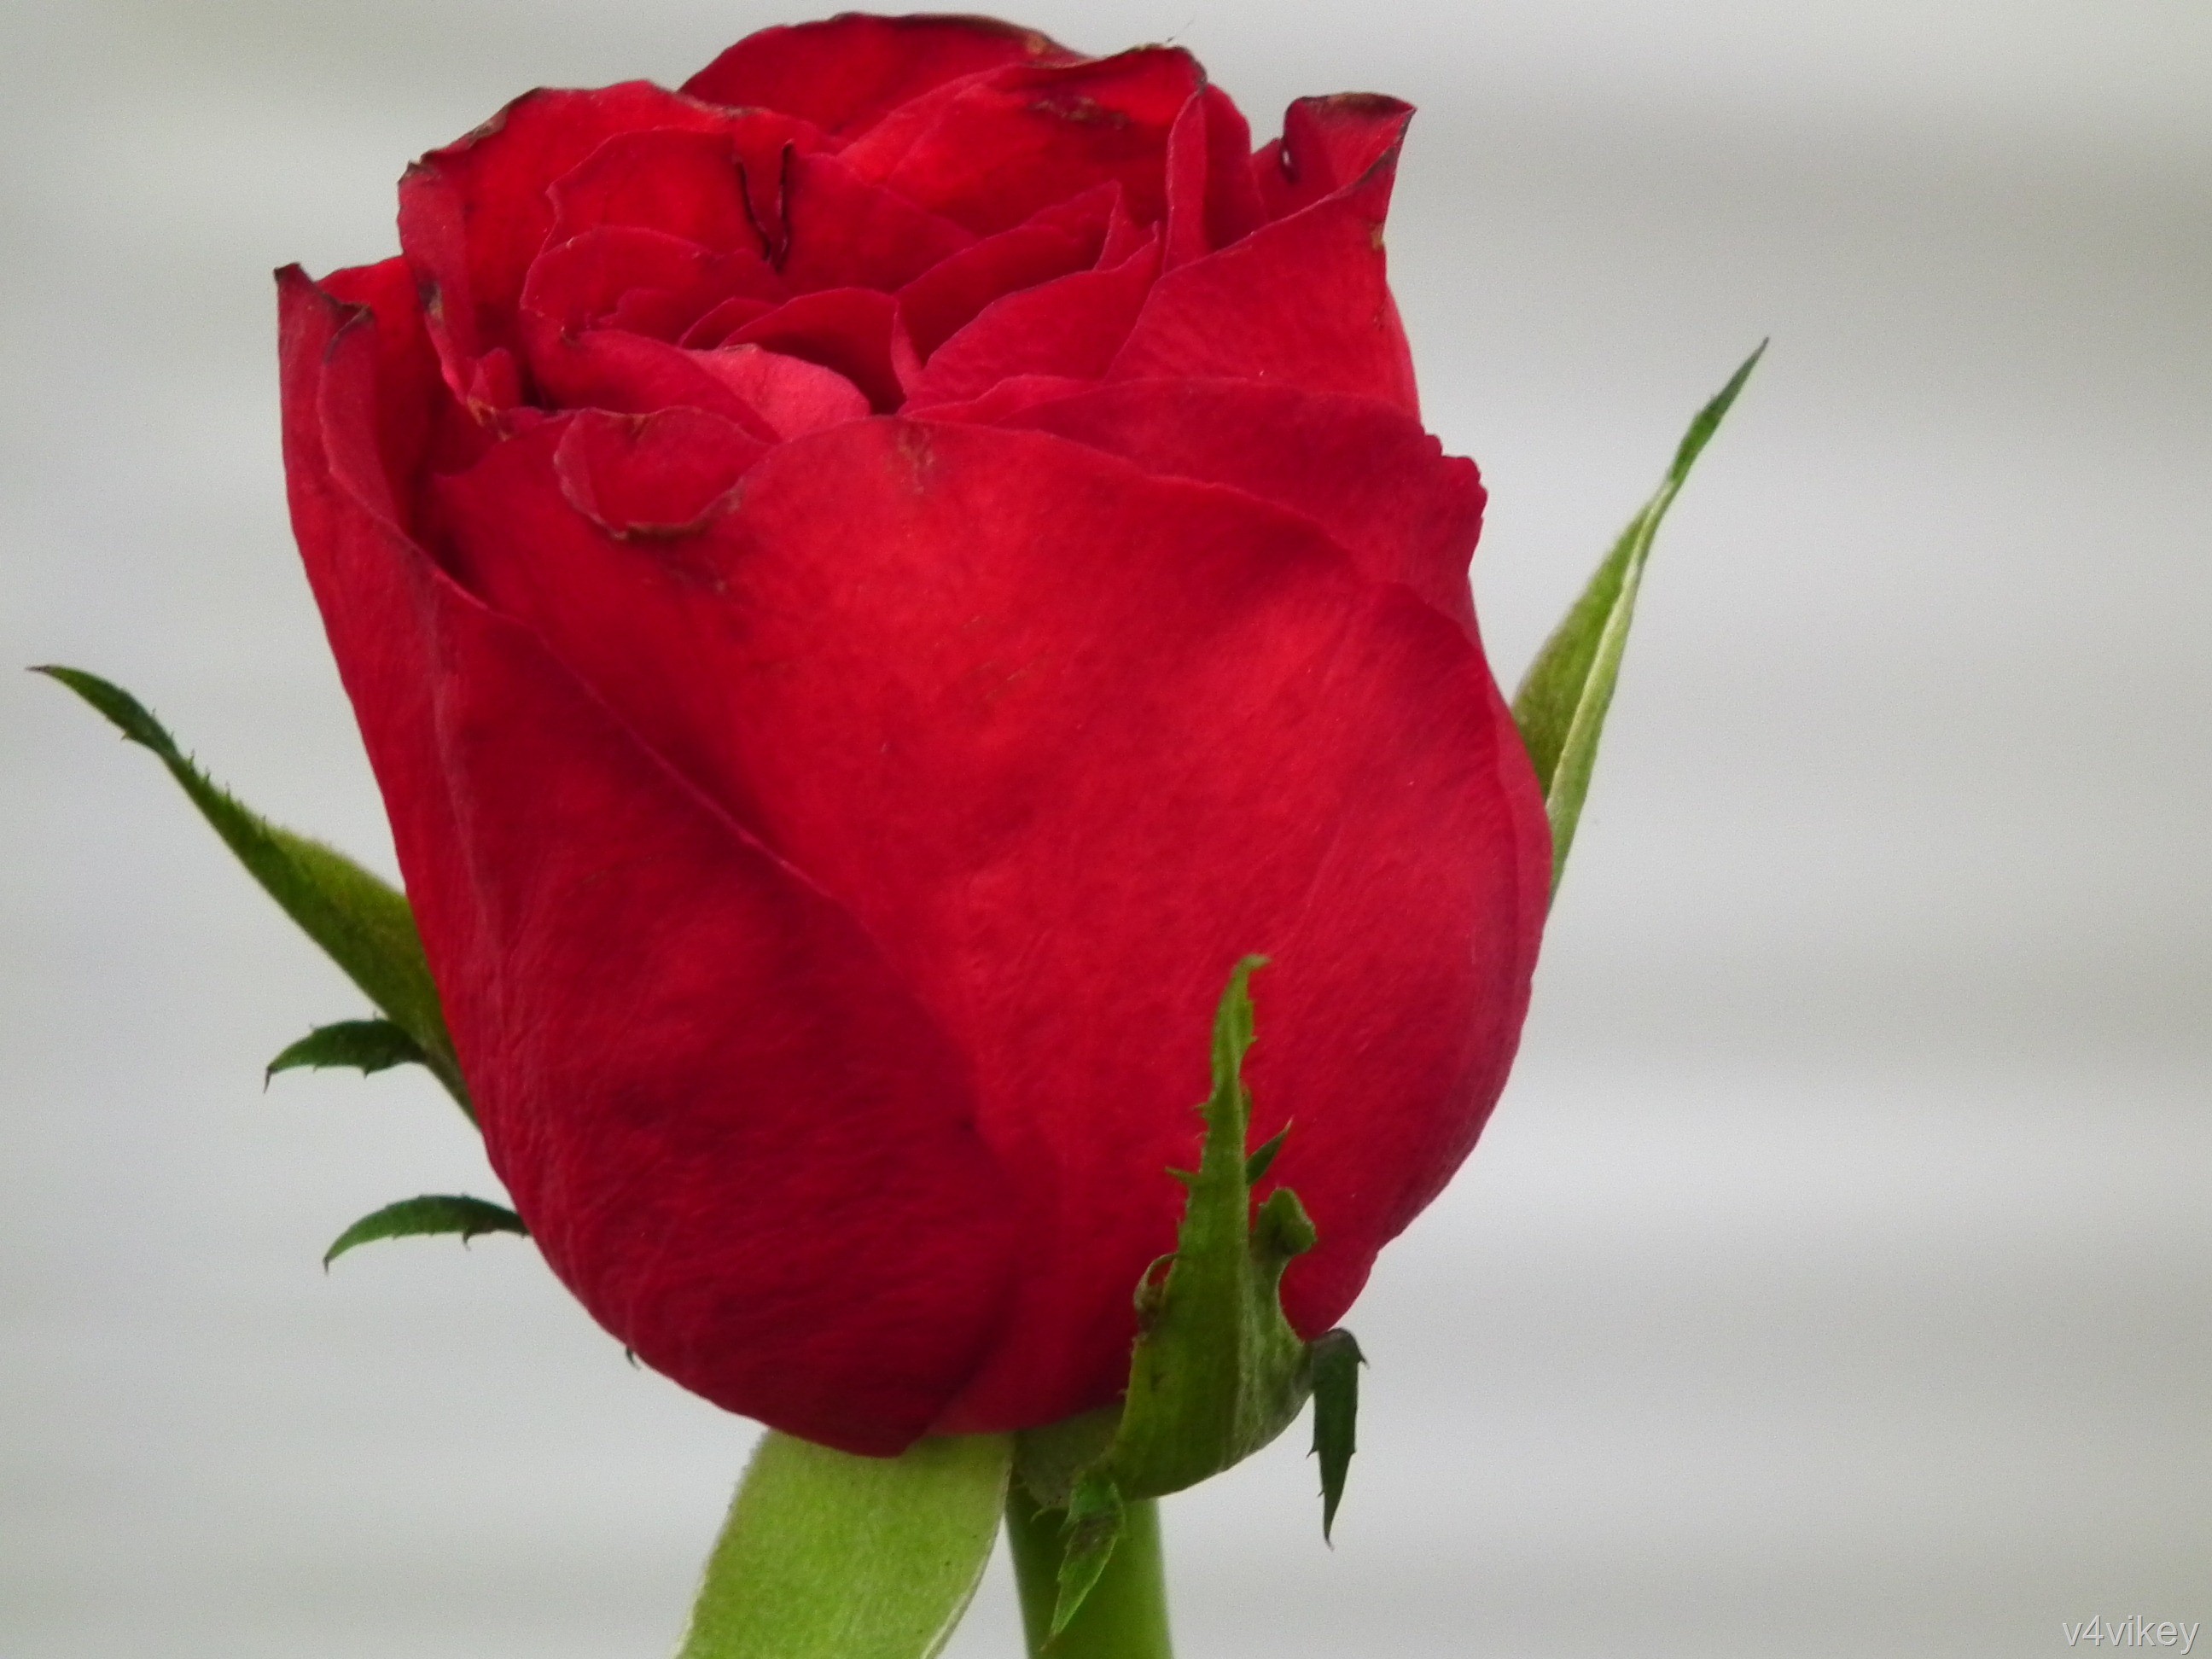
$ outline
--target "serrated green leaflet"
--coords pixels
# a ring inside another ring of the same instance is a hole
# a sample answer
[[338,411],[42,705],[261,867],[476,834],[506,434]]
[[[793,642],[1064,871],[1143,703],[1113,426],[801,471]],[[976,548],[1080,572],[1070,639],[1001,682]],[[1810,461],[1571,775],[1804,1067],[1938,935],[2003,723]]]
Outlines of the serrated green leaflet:
[[1319,1336],[1310,1348],[1313,1401],[1313,1454],[1319,1461],[1322,1484],[1324,1540],[1329,1540],[1355,1448],[1359,1369],[1365,1360],[1350,1331],[1339,1328]]
[[1242,1063],[1255,1037],[1249,978],[1264,959],[1252,957],[1237,964],[1218,1006],[1212,1045],[1212,1093],[1201,1109],[1206,1133],[1199,1170],[1183,1177],[1189,1193],[1173,1257],[1156,1290],[1151,1274],[1139,1291],[1139,1326],[1121,1422],[1101,1471],[1110,1475],[1124,1498],[1154,1498],[1183,1489],[1226,1468],[1268,1443],[1295,1418],[1309,1392],[1305,1347],[1281,1313],[1277,1291],[1286,1265],[1316,1242],[1312,1224],[1289,1188],[1275,1188],[1254,1215],[1248,1169],[1273,1162],[1272,1146],[1247,1160],[1250,1098],[1242,1079]]
[[679,1659],[926,1659],[941,1650],[972,1597],[996,1540],[1011,1467],[1012,1440],[1001,1435],[927,1439],[896,1458],[860,1458],[770,1431],[757,1449],[708,1563]]
[[1218,1007],[1212,1049],[1212,1092],[1200,1109],[1205,1131],[1198,1170],[1174,1172],[1188,1194],[1174,1252],[1145,1273],[1134,1291],[1139,1326],[1121,1411],[1095,1413],[1020,1437],[1020,1472],[1030,1501],[1060,1516],[1065,1536],[1054,1565],[1058,1589],[1049,1629],[1066,1632],[1112,1558],[1125,1516],[1143,1502],[1184,1489],[1227,1468],[1268,1444],[1296,1418],[1312,1387],[1310,1352],[1282,1315],[1279,1292],[1284,1269],[1316,1242],[1313,1225],[1292,1191],[1277,1186],[1254,1211],[1253,1187],[1271,1168],[1285,1135],[1249,1151],[1250,1100],[1241,1071],[1255,1032],[1248,981],[1265,958],[1251,957],[1237,965]]
[[1588,793],[1599,742],[1614,690],[1645,564],[1660,524],[1693,465],[1766,349],[1763,342],[1691,422],[1661,487],[1629,525],[1534,660],[1515,697],[1513,712],[1546,797],[1553,842],[1553,889],[1556,891]]
[[418,1043],[397,1024],[386,1019],[344,1021],[318,1028],[283,1049],[268,1064],[265,1075],[271,1079],[278,1073],[293,1069],[346,1067],[356,1068],[365,1075],[410,1063],[428,1065],[429,1061]]
[[367,1243],[404,1237],[458,1234],[463,1241],[488,1233],[501,1232],[527,1236],[527,1227],[514,1211],[488,1201],[464,1195],[425,1195],[391,1204],[352,1224],[332,1243],[323,1259],[325,1268],[340,1255]]
[[169,733],[137,700],[117,686],[82,671],[50,665],[35,670],[68,686],[112,723],[127,739],[149,750],[163,763],[202,814],[260,885],[377,1006],[417,1044],[426,1064],[474,1120],[411,912],[403,894],[340,853],[260,818],[213,782],[177,745]]

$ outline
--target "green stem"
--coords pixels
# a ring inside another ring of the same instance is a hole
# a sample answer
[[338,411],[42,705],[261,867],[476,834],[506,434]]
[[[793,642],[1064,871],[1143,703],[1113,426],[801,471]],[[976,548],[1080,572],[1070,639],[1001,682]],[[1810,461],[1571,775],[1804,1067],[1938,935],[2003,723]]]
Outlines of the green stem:
[[1007,1528],[1019,1590],[1029,1652],[1036,1659],[1172,1659],[1157,1501],[1130,1501],[1124,1510],[1124,1528],[1098,1580],[1060,1636],[1048,1642],[1057,1595],[1065,1511],[1042,1510],[1031,1501],[1018,1476],[1007,1499]]

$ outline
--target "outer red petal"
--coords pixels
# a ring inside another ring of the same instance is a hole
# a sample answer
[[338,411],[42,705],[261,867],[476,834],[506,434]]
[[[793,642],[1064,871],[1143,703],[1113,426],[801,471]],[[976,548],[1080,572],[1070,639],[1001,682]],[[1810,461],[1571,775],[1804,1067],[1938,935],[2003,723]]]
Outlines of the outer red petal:
[[1037,406],[1009,417],[1006,423],[1056,433],[1132,460],[1151,472],[1230,485],[1306,515],[1354,555],[1361,571],[1376,580],[1401,581],[1476,637],[1468,568],[1479,537],[1486,495],[1474,462],[1443,454],[1440,442],[1401,410],[1372,400],[1244,381],[1126,381]]
[[1156,285],[1115,368],[1114,378],[1242,378],[1380,399],[1418,417],[1419,408],[1409,353],[1388,283],[1382,235],[1398,153],[1394,142],[1358,179],[1315,204],[1255,231],[1224,249],[1170,270]]
[[414,383],[422,395],[383,401],[374,412],[386,513],[399,523],[409,522],[411,513],[411,480],[432,457],[439,429],[457,424],[458,406],[437,383],[435,359],[416,300],[414,281],[404,258],[395,258],[372,265],[337,270],[325,279],[325,290],[338,304],[368,307],[382,319],[377,332],[380,379],[390,383]]
[[1250,950],[1271,953],[1254,1076],[1267,1130],[1296,1121],[1279,1170],[1321,1224],[1322,1248],[1291,1270],[1291,1307],[1309,1331],[1342,1311],[1377,1250],[1466,1152],[1502,1080],[1523,1006],[1548,877],[1540,801],[1506,711],[1468,637],[1400,586],[1368,581],[1310,523],[1232,490],[1150,477],[1098,452],[1046,435],[890,420],[854,422],[778,448],[748,476],[739,505],[692,538],[655,551],[618,544],[559,504],[532,436],[507,446],[456,488],[455,538],[482,592],[535,629],[632,723],[855,912],[977,1068],[981,1129],[1020,1192],[1024,1268],[1015,1314],[974,1383],[935,1426],[956,1432],[1040,1424],[1110,1400],[1124,1377],[1135,1277],[1171,1240],[1181,1194],[1164,1172],[1194,1157],[1208,1013],[1230,963]]
[[1414,111],[1412,106],[1395,98],[1372,94],[1346,94],[1296,100],[1285,111],[1283,135],[1254,156],[1252,172],[1268,219],[1285,217],[1354,185],[1387,158],[1394,160]]
[[985,17],[919,15],[898,17],[846,14],[819,22],[768,28],[739,40],[685,83],[682,90],[694,97],[726,106],[757,106],[799,116],[832,136],[849,136],[875,123],[889,112],[948,81],[1010,65],[1073,63],[1079,58],[1042,34]]
[[1194,60],[1180,49],[1149,46],[1108,58],[1052,68],[1009,70],[946,85],[907,106],[844,149],[842,156],[854,171],[979,234],[989,234],[1021,223],[1040,210],[1109,180],[1121,184],[1135,217],[1152,223],[1165,215],[1164,167],[1169,133],[1204,76]]
[[291,272],[283,280],[286,458],[296,532],[387,804],[425,940],[495,1163],[549,1261],[595,1316],[656,1367],[717,1402],[824,1443],[871,1454],[896,1451],[939,1415],[1000,1323],[1013,1212],[1000,1174],[976,1133],[963,1063],[848,917],[671,773],[522,628],[487,611],[451,584],[397,528],[376,436],[379,403],[432,393],[428,352],[380,370],[376,326]]

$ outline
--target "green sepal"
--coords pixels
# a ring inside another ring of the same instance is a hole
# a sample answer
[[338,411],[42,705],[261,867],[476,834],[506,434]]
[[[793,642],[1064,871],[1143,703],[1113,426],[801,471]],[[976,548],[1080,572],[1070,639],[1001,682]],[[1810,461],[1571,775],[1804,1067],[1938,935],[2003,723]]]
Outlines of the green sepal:
[[1012,1442],[1004,1435],[922,1439],[897,1458],[857,1457],[771,1431],[758,1445],[708,1562],[679,1659],[927,1659],[941,1650],[970,1601],[995,1543],[1006,1494]]
[[1319,1460],[1323,1504],[1322,1526],[1325,1541],[1329,1541],[1355,1448],[1359,1369],[1366,1362],[1352,1333],[1339,1327],[1318,1337],[1311,1346],[1311,1380],[1313,1400],[1313,1455]]
[[1188,1176],[1185,1212],[1164,1279],[1146,1279],[1122,1413],[1113,1445],[1100,1467],[1126,1498],[1158,1498],[1195,1484],[1242,1461],[1275,1438],[1303,1407],[1309,1387],[1305,1346],[1281,1313],[1277,1291],[1287,1262],[1312,1246],[1315,1231],[1292,1192],[1278,1187],[1254,1215],[1248,1158],[1250,1098],[1241,1070],[1255,1034],[1248,980],[1265,959],[1254,957],[1237,963],[1218,1006],[1212,1043],[1212,1091],[1200,1110],[1206,1129],[1200,1167]]
[[1288,1138],[1291,1129],[1287,1126],[1251,1153],[1245,1163],[1245,1178],[1248,1187],[1257,1185],[1269,1170]]
[[428,1065],[428,1059],[415,1039],[398,1025],[388,1020],[371,1019],[340,1022],[317,1028],[279,1053],[266,1066],[265,1081],[280,1072],[301,1068],[354,1067],[367,1075],[409,1063]]
[[1114,1444],[1121,1419],[1121,1407],[1115,1405],[1021,1432],[1017,1437],[1016,1475],[1038,1508],[1057,1511],[1066,1510],[1076,1484],[1086,1470],[1102,1465]]
[[1315,1244],[1315,1227],[1293,1192],[1276,1186],[1255,1209],[1252,1188],[1271,1166],[1284,1135],[1248,1152],[1251,1101],[1241,1073],[1255,1034],[1248,980],[1266,959],[1253,956],[1237,964],[1218,1007],[1212,1049],[1212,1091],[1200,1110],[1205,1131],[1198,1170],[1170,1172],[1188,1192],[1175,1252],[1148,1267],[1133,1291],[1139,1326],[1123,1404],[1019,1436],[1017,1469],[1029,1495],[1042,1510],[1066,1511],[1054,1630],[1065,1629],[1109,1559],[1125,1505],[1182,1490],[1226,1469],[1273,1442],[1296,1417],[1311,1390],[1310,1352],[1281,1312],[1279,1288],[1287,1263]]
[[1111,1476],[1094,1470],[1079,1478],[1073,1490],[1062,1528],[1063,1552],[1058,1572],[1057,1594],[1050,1629],[1053,1638],[1062,1634],[1102,1577],[1124,1529],[1127,1511],[1121,1492]]
[[1601,732],[1612,700],[1646,562],[1661,522],[1691,470],[1766,349],[1764,341],[1692,422],[1660,488],[1628,526],[1534,661],[1516,696],[1512,711],[1544,793],[1553,841],[1553,891],[1556,893],[1588,792]]
[[337,1257],[366,1243],[400,1237],[458,1234],[463,1241],[488,1233],[501,1232],[527,1236],[528,1229],[515,1212],[488,1201],[464,1195],[426,1195],[388,1205],[349,1226],[331,1244],[322,1260],[325,1269]]
[[35,670],[68,686],[112,723],[126,739],[149,749],[162,762],[203,815],[259,884],[380,1009],[415,1042],[428,1067],[475,1120],[410,909],[404,895],[340,852],[261,819],[223,790],[180,750],[167,731],[128,692],[85,671],[46,665]]

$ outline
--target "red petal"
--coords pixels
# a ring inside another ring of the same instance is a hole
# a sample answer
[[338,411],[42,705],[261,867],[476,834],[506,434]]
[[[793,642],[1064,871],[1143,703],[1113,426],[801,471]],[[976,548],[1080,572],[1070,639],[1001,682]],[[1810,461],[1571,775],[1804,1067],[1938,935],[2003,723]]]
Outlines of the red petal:
[[975,1128],[961,1060],[848,917],[671,774],[523,629],[470,600],[357,499],[332,469],[335,453],[374,448],[376,340],[295,273],[283,285],[286,460],[296,532],[392,819],[400,859],[494,1162],[550,1264],[599,1320],[653,1366],[726,1407],[855,1453],[892,1454],[927,1429],[973,1368],[1002,1316],[1016,1206]]
[[1371,93],[1297,99],[1285,111],[1284,133],[1254,158],[1253,173],[1269,219],[1282,218],[1357,183],[1388,157],[1394,161],[1414,110],[1411,104]]
[[578,332],[611,315],[633,290],[677,294],[697,286],[715,266],[715,255],[700,244],[659,231],[636,227],[609,227],[591,230],[547,249],[531,266],[520,302],[520,309],[535,313],[565,332]]
[[1152,224],[1140,222],[1131,215],[1127,196],[1119,185],[1111,185],[1114,196],[1098,261],[1101,267],[1118,264],[1154,238],[1158,232]]
[[[626,291],[603,319],[605,326],[667,342],[678,342],[705,319],[700,309],[703,297],[698,289],[662,289],[639,288]],[[774,307],[769,301],[739,299],[716,301],[708,311],[727,316],[739,313],[747,319]]]
[[885,17],[847,14],[820,22],[769,28],[744,38],[686,82],[683,90],[690,96],[727,106],[757,106],[798,116],[832,135],[848,135],[871,125],[892,109],[950,80],[1012,64],[1076,62],[1075,56],[1039,33],[982,17],[927,16]]
[[576,510],[618,539],[666,539],[698,532],[713,514],[726,507],[739,477],[769,447],[730,422],[696,410],[677,408],[642,416],[617,416],[597,410],[581,410],[566,419],[554,460],[564,496]]
[[986,239],[941,262],[900,290],[901,312],[919,354],[925,361],[946,338],[969,322],[989,303],[1007,295],[1097,264],[1118,195],[1118,187],[1107,184],[1047,210],[1018,226]]
[[1008,423],[1050,431],[1129,459],[1148,471],[1232,486],[1310,518],[1352,554],[1361,571],[1374,580],[1403,582],[1474,638],[1476,630],[1467,571],[1480,532],[1486,495],[1473,462],[1443,455],[1438,441],[1399,409],[1370,400],[1239,381],[1133,381],[1097,388],[1009,416]]
[[709,349],[722,345],[739,327],[777,308],[778,304],[740,296],[717,303],[692,324],[679,337],[678,343],[688,349]]
[[842,158],[858,173],[981,234],[1010,228],[1044,208],[1108,180],[1121,184],[1135,216],[1149,224],[1164,217],[1165,154],[1169,133],[1186,102],[1203,81],[1195,61],[1180,49],[1148,46],[1109,58],[1055,68],[1010,70],[947,85],[908,106],[844,149]]
[[1093,380],[1104,374],[1128,336],[1158,271],[1158,252],[1152,245],[1112,269],[1076,272],[1007,295],[992,303],[933,354],[915,386],[908,406],[914,410],[977,398],[1000,382],[1018,376],[1048,375]]
[[957,403],[934,404],[915,412],[917,418],[981,425],[1017,424],[1012,417],[1037,404],[1048,404],[1096,388],[1096,380],[1051,375],[1018,375],[996,383],[978,397]]
[[1309,522],[1231,490],[1149,477],[1097,452],[1041,434],[893,421],[858,422],[781,447],[750,473],[741,504],[669,557],[619,546],[556,505],[519,440],[456,487],[477,497],[459,533],[497,603],[531,623],[613,706],[851,908],[975,1065],[984,1133],[1023,1195],[1024,1285],[986,1373],[936,1427],[962,1432],[1040,1423],[1109,1401],[1125,1377],[1135,1278],[1171,1242],[1182,1193],[1163,1173],[1194,1158],[1208,1017],[1230,963],[1247,951],[1272,954],[1253,1073],[1267,1131],[1297,1121],[1280,1170],[1322,1223],[1321,1249],[1291,1270],[1292,1303],[1308,1331],[1342,1310],[1376,1251],[1463,1155],[1497,1091],[1521,1014],[1548,879],[1541,805],[1509,717],[1468,638],[1398,586],[1366,581]]
[[703,132],[665,129],[617,134],[553,186],[557,216],[550,236],[555,240],[601,225],[637,225],[665,231],[724,252],[742,248],[780,269],[787,257],[791,236],[787,202],[794,168],[822,139],[807,124],[764,111],[735,113],[722,130]]
[[726,704],[741,693],[738,682],[697,670],[713,662],[711,635],[725,621],[706,596],[719,581],[712,563],[733,528],[726,514],[702,526],[703,537],[660,544],[624,546],[577,505],[561,460],[567,441],[557,422],[522,434],[489,453],[476,468],[435,480],[433,492],[457,580],[489,605],[531,628],[672,766],[755,836],[761,827],[730,744],[735,723]]
[[740,397],[773,428],[779,438],[787,439],[848,421],[866,417],[871,411],[868,398],[852,382],[831,369],[753,344],[737,344],[697,355],[700,362]]
[[1409,353],[1388,285],[1382,234],[1396,157],[1393,149],[1355,184],[1222,250],[1165,273],[1155,286],[1112,373],[1115,379],[1149,377],[1249,379],[1378,399],[1418,416],[1419,405]]
[[781,272],[794,293],[846,286],[896,289],[975,241],[968,231],[854,175],[837,156],[799,155],[793,162],[785,209],[790,228],[789,248]]
[[[356,485],[378,503],[378,510],[396,525],[408,521],[413,478],[431,449],[441,412],[453,410],[454,400],[441,384],[436,357],[425,332],[410,275],[403,258],[392,258],[373,265],[337,270],[325,279],[323,289],[340,306],[367,308],[375,318],[379,359],[374,382],[393,389],[393,395],[372,401],[368,418],[376,436],[374,461],[356,458],[362,474]],[[279,273],[280,298],[301,285],[313,286],[296,265]]]
[[[747,167],[729,132],[657,129],[616,134],[550,186],[556,213],[549,240],[557,242],[605,227],[632,226],[661,233],[720,252],[744,246],[765,258],[767,250],[748,191]],[[781,177],[781,156],[772,150],[770,186]]]
[[898,323],[896,301],[885,294],[859,289],[841,289],[804,295],[739,328],[728,337],[730,344],[760,344],[833,370],[860,388],[877,410],[896,409],[905,396],[905,385],[920,368]]
[[736,423],[763,441],[774,441],[776,430],[710,362],[706,353],[685,349],[660,340],[611,328],[595,329],[571,337],[526,317],[532,324],[529,360],[540,386],[559,406],[641,415],[678,406],[703,410]]
[[587,232],[548,249],[532,266],[520,306],[522,338],[541,352],[549,338],[574,337],[595,325],[610,326],[663,340],[686,339],[711,316],[722,321],[723,331],[765,312],[789,297],[781,282],[758,255],[745,248],[719,255],[691,241],[639,227],[610,227]]
[[715,131],[728,125],[729,113],[639,82],[590,91],[538,91],[525,94],[467,138],[423,156],[401,180],[399,216],[401,245],[420,286],[450,383],[465,387],[468,377],[459,366],[492,347],[513,342],[510,318],[527,272],[553,226],[550,187],[616,133],[656,127]]
[[1249,127],[1228,96],[1208,84],[1192,97],[1178,117],[1169,142],[1166,182],[1168,212],[1166,263],[1170,269],[1237,240],[1263,222],[1266,217],[1253,176]]
[[522,370],[513,351],[499,346],[476,359],[471,368],[465,404],[473,416],[488,425],[501,425],[515,418],[522,410],[524,394]]

